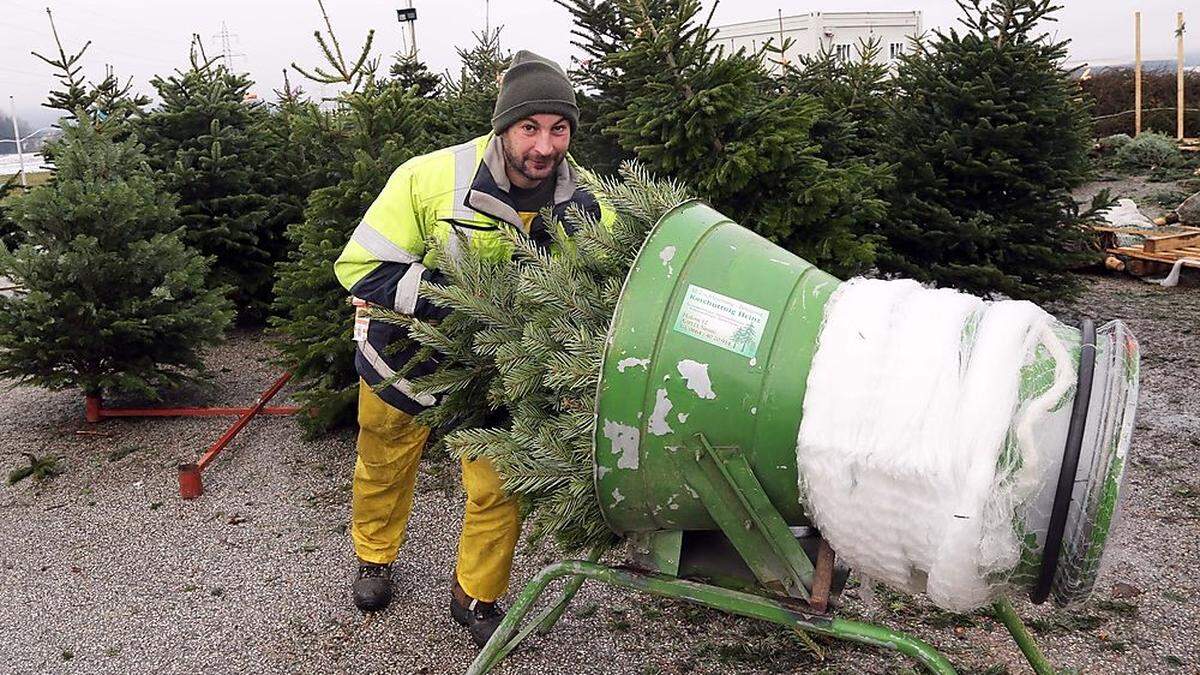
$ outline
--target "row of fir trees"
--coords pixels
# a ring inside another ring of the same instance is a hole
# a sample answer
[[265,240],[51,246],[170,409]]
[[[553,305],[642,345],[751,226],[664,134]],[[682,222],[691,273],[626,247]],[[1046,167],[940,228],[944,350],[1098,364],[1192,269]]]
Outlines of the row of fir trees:
[[[626,269],[656,215],[685,193],[701,197],[743,225],[837,275],[895,274],[981,293],[1042,300],[1072,293],[1070,269],[1093,256],[1079,224],[1089,215],[1069,195],[1088,176],[1089,106],[1061,66],[1067,47],[1047,35],[1056,8],[1050,0],[960,0],[962,25],[922,36],[891,66],[869,41],[848,61],[828,52],[787,62],[778,44],[754,53],[721,49],[698,0],[544,0],[562,5],[574,19],[573,41],[582,57],[570,63],[583,115],[571,153],[622,214],[618,242],[582,224],[579,267],[559,279],[586,280],[599,312],[580,334],[554,333],[563,351],[543,368],[522,371],[528,382],[504,385],[505,359],[520,352],[521,325],[480,326],[483,316],[533,317],[556,326],[554,293],[517,297],[510,288],[441,328],[415,324],[412,337],[445,359],[445,373],[425,384],[446,398],[429,419],[462,427],[449,440],[460,453],[491,455],[498,465],[556,475],[518,453],[547,443],[562,479],[509,485],[555,514],[539,528],[576,547],[604,538],[580,494],[583,445],[566,447],[584,436],[594,357]],[[44,386],[152,395],[201,371],[201,352],[233,322],[267,324],[311,414],[298,417],[312,433],[352,420],[356,380],[347,296],[333,276],[332,263],[394,168],[414,156],[487,132],[498,81],[509,59],[498,29],[477,34],[454,73],[435,74],[410,55],[378,57],[370,33],[360,49],[343,49],[327,17],[316,37],[327,64],[293,67],[270,102],[255,100],[250,79],[193,43],[185,68],[151,80],[155,103],[112,74],[97,84],[80,76],[85,49],[44,57],[63,82],[47,104],[66,114],[64,138],[48,150],[58,168],[51,183],[0,202],[0,273],[19,289],[0,298],[0,375]],[[469,309],[453,287],[557,277],[527,269],[550,263],[513,241],[518,253],[510,262],[457,274],[450,288],[428,289],[457,310]],[[502,429],[475,427],[468,409],[479,401],[511,421]],[[306,80],[339,88],[333,99],[315,99],[291,82]],[[519,412],[512,391],[528,394]]]

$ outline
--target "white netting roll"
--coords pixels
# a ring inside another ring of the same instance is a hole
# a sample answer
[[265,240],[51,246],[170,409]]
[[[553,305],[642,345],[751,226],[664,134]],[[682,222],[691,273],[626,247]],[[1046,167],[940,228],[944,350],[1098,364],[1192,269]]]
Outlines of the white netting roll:
[[[989,302],[952,290],[928,289],[915,282],[855,279],[842,285],[825,307],[825,319],[809,376],[797,451],[801,494],[814,521],[842,559],[865,574],[907,592],[926,592],[935,604],[951,611],[968,611],[991,601],[1021,558],[1022,544],[1015,521],[1057,472],[1056,451],[1038,438],[1052,409],[1059,412],[1076,379],[1075,362],[1054,329],[1056,321],[1032,302]],[[1032,362],[1040,349],[1054,361],[1052,384],[1032,397],[1021,399],[1021,369]]]

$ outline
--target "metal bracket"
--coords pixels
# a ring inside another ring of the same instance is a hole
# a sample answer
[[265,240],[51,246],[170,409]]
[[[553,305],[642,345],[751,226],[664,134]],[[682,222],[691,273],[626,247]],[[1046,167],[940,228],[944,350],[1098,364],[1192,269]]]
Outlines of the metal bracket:
[[738,447],[714,448],[702,434],[697,434],[687,445],[687,451],[679,450],[669,454],[680,473],[691,487],[719,527],[729,539],[764,588],[779,594],[808,600],[813,579],[813,564],[793,535],[783,518],[772,504]]

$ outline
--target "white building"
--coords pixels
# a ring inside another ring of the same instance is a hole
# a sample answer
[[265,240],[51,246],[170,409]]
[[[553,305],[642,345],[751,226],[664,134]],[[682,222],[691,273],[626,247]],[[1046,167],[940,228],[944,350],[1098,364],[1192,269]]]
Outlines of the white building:
[[[787,41],[788,47],[783,56],[786,61],[794,63],[798,56],[816,54],[823,48],[833,51],[841,58],[847,60],[857,57],[859,43],[873,38],[879,40],[881,49],[880,58],[891,64],[901,52],[910,48],[910,40],[921,33],[921,13],[917,11],[905,12],[817,12],[714,27],[716,41],[732,51],[743,47],[749,52],[755,52],[768,43],[777,46]],[[771,60],[779,57],[767,55],[769,69],[775,70],[779,66]]]

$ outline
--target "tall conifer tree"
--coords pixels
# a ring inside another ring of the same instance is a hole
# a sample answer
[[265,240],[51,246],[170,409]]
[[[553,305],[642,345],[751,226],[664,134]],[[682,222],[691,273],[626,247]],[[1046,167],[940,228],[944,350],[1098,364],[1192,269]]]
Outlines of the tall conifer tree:
[[[1049,0],[960,0],[964,30],[937,31],[914,52],[902,57],[896,83],[899,93],[889,129],[889,154],[897,163],[897,184],[885,232],[889,244],[880,261],[885,270],[982,294],[997,292],[1016,298],[1047,299],[1070,293],[1075,283],[1067,270],[1091,258],[1072,192],[1089,174],[1090,118],[1080,89],[1060,67],[1067,54],[1067,42],[1054,40],[1044,29],[1058,8]],[[1092,208],[1103,206],[1108,196],[1102,194]]]
[[680,179],[742,224],[835,274],[849,274],[869,268],[874,259],[874,239],[870,234],[885,208],[876,193],[883,178],[882,171],[864,162],[848,161],[833,165],[822,157],[812,131],[822,112],[821,104],[809,94],[781,95],[778,84],[765,70],[762,53],[724,52],[716,42],[706,20],[700,20],[700,0],[556,0],[574,15],[579,43],[588,56],[578,69],[579,82],[595,92],[600,130],[655,173]]
[[245,75],[234,73],[217,58],[208,59],[198,38],[194,40],[188,69],[150,80],[162,102],[138,124],[138,137],[146,146],[149,160],[167,189],[179,196],[178,206],[187,242],[216,260],[212,272],[215,284],[229,286],[241,320],[255,322],[263,321],[269,307],[272,282],[272,264],[282,248],[283,231],[271,231],[268,225],[269,196],[266,192],[265,151],[261,130],[264,111],[258,102],[246,100],[252,83]]

